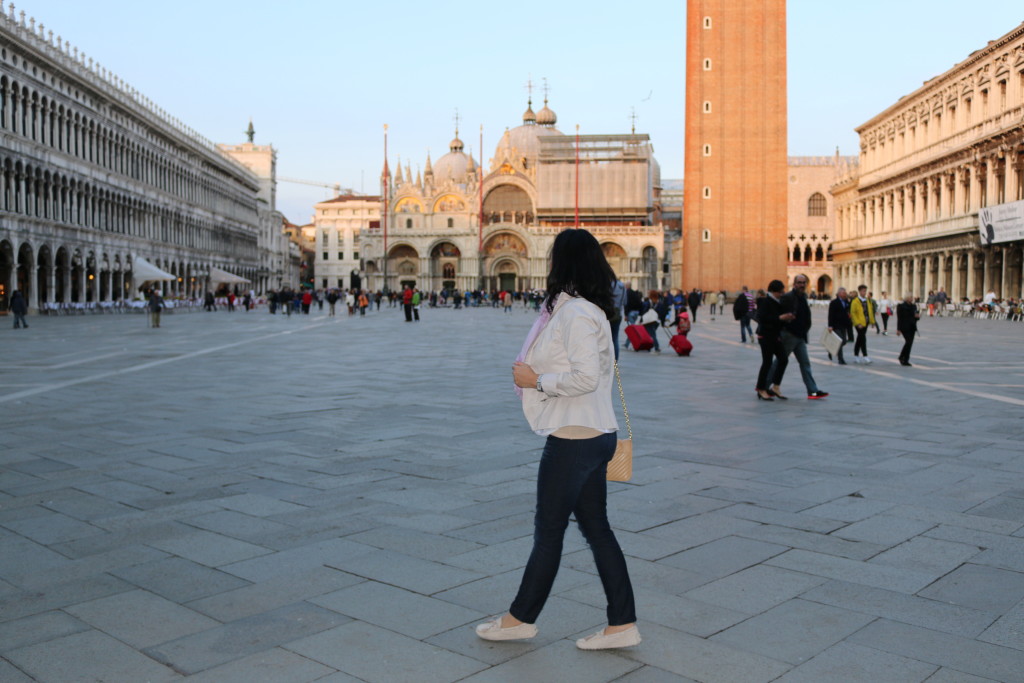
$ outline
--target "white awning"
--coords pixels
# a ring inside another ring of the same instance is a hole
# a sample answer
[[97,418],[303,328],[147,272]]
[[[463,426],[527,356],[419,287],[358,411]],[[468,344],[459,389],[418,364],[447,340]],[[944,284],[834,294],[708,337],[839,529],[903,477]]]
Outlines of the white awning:
[[132,274],[134,280],[136,284],[151,281],[172,281],[177,279],[177,276],[166,272],[155,266],[142,257],[136,256],[133,263]]
[[237,284],[246,283],[250,283],[251,281],[243,277],[236,275],[213,266],[210,267],[209,277],[210,281],[216,283]]

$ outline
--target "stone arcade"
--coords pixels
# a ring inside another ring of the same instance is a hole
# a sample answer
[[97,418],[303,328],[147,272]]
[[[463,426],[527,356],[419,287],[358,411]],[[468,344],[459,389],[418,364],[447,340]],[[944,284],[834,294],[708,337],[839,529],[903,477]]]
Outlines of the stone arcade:
[[0,12],[0,309],[4,311],[12,290],[21,289],[33,309],[52,305],[114,302],[138,294],[131,270],[136,257],[144,258],[178,278],[164,286],[167,296],[198,296],[215,284],[207,278],[212,266],[249,278],[258,291],[278,283],[271,268],[275,253],[288,246],[280,240],[281,222],[272,205],[260,200],[261,178],[180,122],[173,119],[137,91],[22,12],[16,16],[13,4],[8,14]]

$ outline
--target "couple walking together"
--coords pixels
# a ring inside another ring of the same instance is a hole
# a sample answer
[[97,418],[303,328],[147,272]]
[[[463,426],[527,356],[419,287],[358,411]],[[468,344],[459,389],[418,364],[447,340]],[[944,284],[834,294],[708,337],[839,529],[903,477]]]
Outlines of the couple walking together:
[[611,398],[615,374],[615,353],[609,320],[617,315],[612,296],[613,273],[596,239],[584,229],[568,229],[558,235],[553,244],[551,269],[541,314],[531,330],[513,367],[513,380],[531,430],[547,439],[539,463],[533,546],[517,593],[507,613],[476,627],[476,634],[487,641],[532,639],[539,632],[535,624],[550,593],[559,567],[565,531],[572,514],[591,549],[607,600],[607,627],[575,642],[578,648],[589,650],[627,647],[639,644],[634,599],[625,559],[607,519],[606,469],[617,447],[617,421]]

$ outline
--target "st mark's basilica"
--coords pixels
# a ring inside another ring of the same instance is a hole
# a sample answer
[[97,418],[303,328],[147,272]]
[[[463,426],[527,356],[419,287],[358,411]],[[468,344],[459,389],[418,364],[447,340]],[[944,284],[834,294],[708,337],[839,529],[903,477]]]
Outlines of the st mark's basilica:
[[[519,126],[505,130],[486,168],[481,168],[466,151],[457,129],[446,154],[433,162],[428,154],[421,171],[414,175],[410,166],[385,167],[382,187],[389,188],[386,220],[372,223],[358,235],[366,286],[372,289],[401,289],[406,283],[427,291],[486,288],[524,290],[544,287],[554,236],[577,223],[595,234],[619,279],[641,289],[663,286],[664,233],[659,214],[660,171],[649,136],[641,134],[565,135],[556,127],[557,118],[545,99],[543,108],[534,112],[530,101]],[[344,201],[318,204],[315,220],[321,240],[332,227],[332,207],[340,217]]]

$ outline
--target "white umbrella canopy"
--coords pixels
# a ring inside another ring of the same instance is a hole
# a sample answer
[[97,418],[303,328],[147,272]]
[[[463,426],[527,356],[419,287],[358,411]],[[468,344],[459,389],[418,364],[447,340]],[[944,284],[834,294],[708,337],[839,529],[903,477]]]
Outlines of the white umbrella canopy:
[[250,283],[251,281],[243,277],[236,275],[213,266],[210,266],[209,280],[214,283],[239,284],[246,283]]
[[166,272],[155,266],[142,257],[136,256],[133,262],[132,275],[135,282],[140,284],[144,282],[157,281],[172,281],[177,279],[177,276]]

